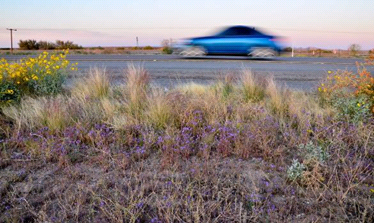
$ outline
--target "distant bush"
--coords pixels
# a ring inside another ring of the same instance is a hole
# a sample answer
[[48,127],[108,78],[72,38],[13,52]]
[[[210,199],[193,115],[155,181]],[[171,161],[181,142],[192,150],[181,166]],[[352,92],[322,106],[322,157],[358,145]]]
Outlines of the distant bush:
[[120,50],[125,50],[125,47],[118,47],[115,49]]
[[155,49],[151,46],[146,46],[142,49],[145,50],[152,50]]
[[322,53],[333,53],[333,51],[331,50],[322,50]]
[[292,52],[292,48],[290,47],[286,47],[282,49],[284,50],[282,51],[287,52]]
[[20,40],[18,44],[20,49],[25,50],[37,50],[41,49],[44,50],[63,49],[82,49],[83,47],[73,43],[72,41],[66,41],[56,40],[56,43],[54,43],[46,41],[41,41],[37,42],[36,40],[30,40]]
[[173,53],[172,46],[172,40],[164,39],[161,43],[162,49],[162,53],[165,54],[171,54]]
[[55,43],[50,42],[46,41],[39,41],[38,44],[39,48],[37,49],[46,50],[53,50],[57,48],[55,47],[57,47]]
[[31,40],[31,39],[29,40],[20,40],[18,44],[20,49],[25,50],[37,50],[39,49],[39,45],[37,41],[35,40]]
[[348,49],[350,53],[352,56],[356,56],[361,49],[361,46],[358,44],[351,44]]
[[103,50],[102,53],[105,54],[113,54],[115,52],[114,48],[107,48]]
[[173,50],[169,47],[163,47],[162,49],[162,53],[165,54],[172,54],[173,52]]
[[83,47],[73,43],[72,41],[66,41],[56,40],[56,48],[59,49],[82,49]]

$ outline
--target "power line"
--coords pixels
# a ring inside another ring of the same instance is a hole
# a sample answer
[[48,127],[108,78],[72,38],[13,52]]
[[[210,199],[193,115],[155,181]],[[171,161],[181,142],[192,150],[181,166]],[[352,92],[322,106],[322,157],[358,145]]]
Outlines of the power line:
[[[173,30],[194,30],[199,29],[210,30],[213,28],[211,27],[98,27],[100,28],[94,27],[87,27],[63,28],[57,28],[42,27],[38,28],[23,28],[23,30],[38,30],[42,29],[49,30],[157,30],[161,29],[166,30],[164,29]],[[370,34],[370,35],[374,34],[374,32],[366,32],[344,31],[336,31],[318,30],[296,29],[285,28],[269,27],[264,27],[266,29],[280,30],[284,31],[297,32],[304,32],[325,33],[330,33],[351,34]],[[261,29],[263,27],[258,27]]]
[[296,32],[308,32],[325,33],[333,33],[350,34],[374,34],[374,32],[360,32],[344,31],[332,31],[316,30],[299,30],[295,29],[279,28],[271,28],[271,29],[287,31]]

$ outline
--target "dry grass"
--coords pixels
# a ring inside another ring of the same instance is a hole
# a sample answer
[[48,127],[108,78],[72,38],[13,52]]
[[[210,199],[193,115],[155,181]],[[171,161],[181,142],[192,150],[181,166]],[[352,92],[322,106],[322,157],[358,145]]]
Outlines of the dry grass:
[[[372,222],[374,218],[373,201],[374,194],[373,167],[374,148],[373,119],[358,123],[336,119],[336,109],[320,102],[314,95],[278,88],[273,79],[261,79],[246,70],[238,80],[230,76],[209,87],[192,83],[167,92],[150,87],[148,74],[144,69],[130,66],[125,73],[124,85],[110,86],[105,70],[91,69],[91,75],[73,87],[67,94],[54,97],[26,98],[18,105],[3,108],[0,144],[0,222],[233,222]],[[304,168],[290,167],[296,160]],[[289,174],[293,171],[300,176],[291,179]]]
[[96,67],[95,68],[91,68],[88,73],[87,77],[83,78],[83,80],[76,83],[74,87],[71,89],[71,93],[73,97],[78,97],[76,98],[84,99],[101,98],[107,96],[110,92],[110,81],[105,68],[101,69],[100,69]]

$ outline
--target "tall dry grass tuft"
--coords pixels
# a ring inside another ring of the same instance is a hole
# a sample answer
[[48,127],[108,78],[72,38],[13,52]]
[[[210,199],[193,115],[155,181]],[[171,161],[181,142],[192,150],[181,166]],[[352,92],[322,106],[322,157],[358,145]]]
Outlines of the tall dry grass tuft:
[[143,67],[135,67],[135,65],[131,64],[128,67],[126,74],[126,88],[128,91],[130,99],[133,103],[138,102],[146,98],[146,94],[148,89],[149,89],[149,83],[150,79],[149,74]]
[[90,69],[87,77],[77,83],[71,90],[72,95],[77,97],[80,98],[84,98],[88,99],[93,98],[93,99],[98,98],[100,98],[108,96],[110,92],[110,81],[107,73],[105,68],[100,68],[96,67]]
[[27,98],[23,99],[19,105],[15,105],[3,108],[3,113],[7,116],[14,120],[19,131],[23,128],[29,129],[29,130],[37,128],[46,127],[54,131],[63,129],[70,124],[72,120],[71,115],[69,112],[69,105],[72,101],[68,98],[63,96],[59,96],[55,97],[41,97],[36,99],[32,98]]
[[306,126],[326,126],[325,119],[328,117],[333,117],[335,111],[330,107],[321,107],[319,101],[311,96],[304,92],[293,92],[289,98],[289,118],[288,122],[291,123],[297,123],[297,125],[295,124],[291,127],[298,129],[300,131]]
[[136,67],[132,64],[130,64],[126,72],[126,78],[125,95],[125,100],[127,104],[127,111],[130,116],[133,120],[133,121],[138,122],[142,118],[146,104],[147,99],[147,95],[149,88],[149,84],[150,78],[148,72],[142,67]]
[[[221,122],[220,120],[224,118],[223,112],[226,107],[227,102],[228,101],[224,98],[229,96],[230,92],[226,92],[227,94],[226,96],[222,96],[226,93],[222,93],[225,91],[225,82],[220,82],[213,86],[207,86],[194,83],[190,83],[179,87],[175,90],[185,96],[183,104],[182,112],[180,118],[186,121],[190,119],[192,114],[196,111],[200,111],[204,113],[204,117],[208,123]],[[233,86],[230,82],[230,87],[226,86],[226,91],[229,87],[232,92]]]
[[148,97],[148,101],[147,108],[145,113],[146,119],[149,124],[156,129],[165,129],[169,126],[175,126],[174,117],[173,119],[174,114],[172,114],[171,101],[168,100],[164,92],[156,89],[151,92]]
[[208,92],[208,87],[204,85],[199,84],[192,82],[191,83],[178,86],[176,90],[179,91],[184,94],[191,95],[203,95]]
[[266,93],[269,98],[268,99],[268,106],[271,112],[281,118],[285,118],[288,114],[289,108],[289,99],[291,92],[286,89],[282,88],[278,88],[278,87],[275,82],[274,78],[270,78],[267,85],[266,89]]
[[240,83],[243,93],[244,101],[247,102],[258,102],[263,100],[265,96],[265,91],[268,81],[267,79],[256,76],[249,70],[243,70],[243,72],[240,78]]
[[74,102],[70,108],[70,114],[74,117],[74,121],[80,124],[85,125],[91,126],[95,123],[101,123],[107,121],[109,116],[110,118],[113,114],[114,110],[112,102],[110,98],[112,98],[112,89],[110,83],[110,79],[107,72],[105,68],[99,68],[97,67],[89,69],[88,76],[76,82],[76,83],[71,90],[71,97]]

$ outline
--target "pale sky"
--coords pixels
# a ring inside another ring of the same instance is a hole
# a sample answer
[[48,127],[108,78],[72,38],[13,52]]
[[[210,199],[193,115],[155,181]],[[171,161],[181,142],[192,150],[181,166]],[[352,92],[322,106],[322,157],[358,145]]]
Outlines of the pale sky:
[[77,44],[85,46],[136,46],[136,37],[138,37],[140,46],[150,45],[155,46],[160,45],[163,39],[193,37],[207,35],[224,26],[239,25],[247,25],[261,28],[269,33],[287,37],[289,45],[297,47],[317,47],[329,49],[347,49],[351,43],[357,43],[364,49],[374,49],[374,0],[0,0],[0,47],[10,47],[10,32],[5,28],[14,28],[18,30],[13,33],[13,44],[17,48],[19,40],[33,39],[50,41],[61,40],[70,40]]

